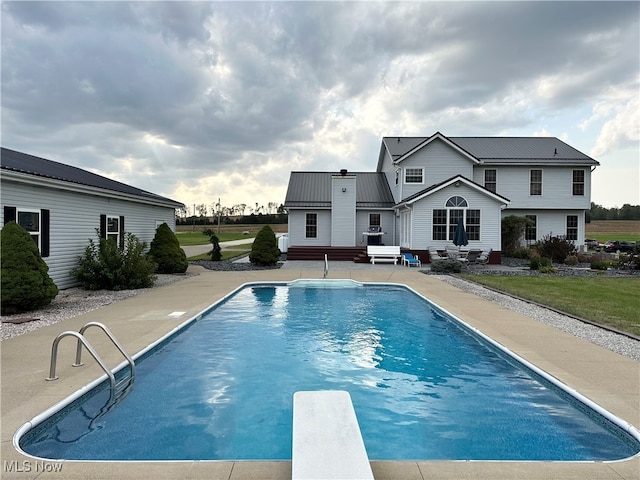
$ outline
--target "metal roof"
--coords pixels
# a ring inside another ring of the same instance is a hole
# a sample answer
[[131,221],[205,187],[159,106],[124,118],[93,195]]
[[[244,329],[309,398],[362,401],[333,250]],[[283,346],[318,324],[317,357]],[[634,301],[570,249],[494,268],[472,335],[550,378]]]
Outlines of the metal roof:
[[[289,183],[284,205],[285,208],[331,208],[331,177],[340,173],[338,172],[291,172]],[[384,174],[375,172],[349,172],[349,175],[356,175],[356,208],[392,208],[394,203],[392,195]]]
[[0,166],[3,170],[16,172],[60,181],[122,193],[162,203],[171,203],[178,207],[182,205],[181,203],[155,194],[90,172],[79,168],[1,147]]
[[[521,165],[527,164],[587,165],[596,166],[600,163],[555,137],[444,137],[485,164]],[[415,148],[432,137],[384,137],[383,141],[393,158],[398,158]]]

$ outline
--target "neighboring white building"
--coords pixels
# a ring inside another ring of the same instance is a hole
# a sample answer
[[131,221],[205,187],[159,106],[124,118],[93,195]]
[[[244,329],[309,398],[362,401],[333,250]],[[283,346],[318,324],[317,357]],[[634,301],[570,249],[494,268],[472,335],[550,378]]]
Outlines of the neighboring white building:
[[443,248],[452,241],[458,219],[462,217],[469,240],[468,247],[494,251],[493,261],[499,261],[501,246],[501,219],[508,215],[527,216],[535,224],[525,232],[525,243],[533,243],[546,235],[565,236],[579,245],[584,243],[585,213],[590,209],[591,172],[600,163],[554,137],[447,137],[438,132],[430,137],[386,137],[382,139],[376,172],[292,172],[284,206],[289,210],[289,256],[296,258],[316,258],[321,253],[337,252],[337,247],[361,249],[377,238],[367,232],[381,230],[381,244],[402,246],[406,250],[425,255],[429,247]]
[[154,239],[156,228],[165,222],[175,231],[175,209],[183,207],[181,203],[92,173],[82,169],[8,149],[1,148],[0,225],[14,220],[28,230],[37,244],[43,258],[49,267],[49,274],[60,290],[78,284],[69,273],[75,267],[91,239],[97,240],[96,230],[104,237],[112,237],[122,244],[125,232],[130,232],[149,244]]

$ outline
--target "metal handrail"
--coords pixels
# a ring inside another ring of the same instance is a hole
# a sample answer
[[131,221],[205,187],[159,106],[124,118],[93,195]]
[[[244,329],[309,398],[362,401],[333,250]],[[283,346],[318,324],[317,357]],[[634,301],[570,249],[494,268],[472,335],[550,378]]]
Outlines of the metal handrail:
[[[118,341],[110,330],[103,324],[99,322],[87,322],[79,331],[80,335],[84,335],[85,331],[90,327],[99,327],[109,338],[119,351],[123,354],[130,366],[131,372],[131,381],[133,381],[135,374],[135,364],[133,360]],[[81,362],[82,346],[83,342],[78,339],[76,353],[76,359],[73,366],[80,366],[84,364]]]
[[323,278],[326,278],[328,274],[329,269],[328,260],[328,255],[326,254],[324,254],[324,269]]
[[59,378],[55,375],[56,369],[58,345],[61,339],[67,336],[74,336],[84,345],[109,378],[112,396],[116,386],[115,376],[91,345],[88,342],[80,332],[71,331],[66,331],[59,334],[54,340],[52,346],[52,348],[49,377],[45,380],[50,381],[56,380]]

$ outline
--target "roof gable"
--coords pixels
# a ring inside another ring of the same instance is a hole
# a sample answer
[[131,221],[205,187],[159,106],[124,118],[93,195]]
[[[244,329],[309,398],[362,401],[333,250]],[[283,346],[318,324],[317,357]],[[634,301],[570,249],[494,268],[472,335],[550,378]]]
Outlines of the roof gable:
[[437,192],[456,184],[458,182],[462,183],[472,188],[502,204],[506,205],[510,204],[510,200],[503,196],[491,191],[461,175],[457,175],[442,182],[433,185],[404,199],[399,205],[409,205],[421,200]]
[[150,201],[155,201],[161,203],[173,203],[177,207],[183,205],[178,202],[132,186],[101,176],[79,168],[16,151],[2,147],[1,149],[0,166],[2,170],[15,172],[56,181],[121,193]]

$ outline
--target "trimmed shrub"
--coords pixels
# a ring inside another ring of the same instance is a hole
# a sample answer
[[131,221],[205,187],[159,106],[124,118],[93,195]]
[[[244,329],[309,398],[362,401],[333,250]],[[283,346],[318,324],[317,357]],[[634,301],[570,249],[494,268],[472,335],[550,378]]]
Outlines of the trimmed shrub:
[[169,274],[178,273],[184,273],[188,267],[188,263],[185,252],[180,246],[176,235],[166,223],[162,223],[156,230],[155,236],[150,245],[149,255],[154,262],[158,265],[157,269],[157,273]]
[[126,233],[124,248],[120,248],[113,239],[100,238],[97,245],[90,239],[83,256],[79,258],[78,266],[72,270],[72,274],[86,289],[93,290],[105,289],[110,290],[117,290],[147,288],[152,286],[156,278],[155,273],[157,266],[145,252],[146,243],[140,241],[133,233]]
[[276,238],[274,233],[270,226],[265,225],[258,233],[253,243],[251,252],[249,256],[250,262],[257,265],[268,266],[276,265],[280,256],[280,252],[278,248]]
[[208,252],[208,255],[210,255],[212,261],[220,261],[222,258],[221,246],[220,245],[219,240],[216,234],[212,234],[210,238],[210,240],[212,244],[212,250]]
[[462,264],[460,261],[453,259],[440,259],[432,262],[431,265],[431,271],[435,273],[460,273],[462,270]]
[[531,249],[527,247],[518,247],[508,252],[505,252],[506,256],[508,256],[514,258],[526,259],[530,259],[531,255]]
[[11,314],[34,310],[49,304],[57,296],[58,288],[48,274],[48,266],[42,258],[36,244],[28,232],[14,221],[10,221],[0,231],[1,269],[1,314]]

